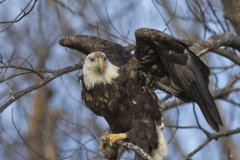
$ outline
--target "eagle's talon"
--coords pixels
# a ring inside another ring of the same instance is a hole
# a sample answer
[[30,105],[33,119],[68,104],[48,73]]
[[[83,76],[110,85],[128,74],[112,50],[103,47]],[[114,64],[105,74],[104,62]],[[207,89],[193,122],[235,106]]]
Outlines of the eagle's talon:
[[107,136],[109,135],[105,135],[101,137],[102,142],[103,141],[105,141],[109,138]]
[[101,145],[100,143],[99,149],[102,150],[104,149],[106,145],[106,141],[108,142],[110,147],[113,147],[114,143],[118,141],[121,141],[127,138],[127,134],[125,133],[119,133],[117,134],[110,134],[102,136],[101,141],[102,139]]
[[101,142],[99,146],[99,150],[102,151],[105,149],[106,145],[106,143],[105,142]]
[[106,148],[107,147],[109,146],[109,141],[106,135],[101,137],[101,142],[99,146],[99,149],[100,151],[104,151]]

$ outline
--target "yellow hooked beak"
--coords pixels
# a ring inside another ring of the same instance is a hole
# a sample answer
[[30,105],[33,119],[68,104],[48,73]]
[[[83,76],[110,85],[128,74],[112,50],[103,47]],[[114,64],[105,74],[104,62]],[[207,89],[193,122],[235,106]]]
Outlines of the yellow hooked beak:
[[97,61],[97,66],[101,74],[102,72],[103,74],[104,68],[105,63],[103,58],[98,58]]

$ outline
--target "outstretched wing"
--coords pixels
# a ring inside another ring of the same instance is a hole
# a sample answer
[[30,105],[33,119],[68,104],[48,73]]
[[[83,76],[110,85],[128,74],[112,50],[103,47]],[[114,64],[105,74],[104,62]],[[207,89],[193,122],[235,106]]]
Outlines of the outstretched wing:
[[69,48],[78,50],[79,51],[86,55],[90,54],[92,52],[101,51],[99,52],[104,52],[107,56],[108,59],[115,65],[120,66],[125,64],[130,60],[131,56],[130,52],[124,47],[116,43],[110,42],[106,40],[98,38],[99,37],[84,35],[70,35],[60,40],[59,43],[61,45]]
[[136,50],[135,54],[137,59],[139,60],[144,71],[148,73],[148,76],[152,76],[156,88],[164,90],[176,96],[185,101],[192,101],[197,102],[199,106],[209,124],[217,131],[219,130],[218,125],[222,125],[221,119],[214,101],[208,89],[208,84],[209,70],[207,66],[195,55],[191,52],[185,44],[166,34],[156,30],[152,29],[143,29],[139,29],[135,32],[136,38]]

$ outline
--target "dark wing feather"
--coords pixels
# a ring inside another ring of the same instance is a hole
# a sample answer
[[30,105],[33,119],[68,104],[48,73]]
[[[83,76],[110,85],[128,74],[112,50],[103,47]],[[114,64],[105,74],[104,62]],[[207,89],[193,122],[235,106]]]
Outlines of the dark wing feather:
[[164,59],[164,66],[168,68],[168,72],[175,84],[177,84],[182,88],[185,93],[191,100],[196,102],[199,104],[200,108],[209,124],[216,130],[219,131],[218,124],[222,125],[222,122],[216,106],[212,97],[207,87],[209,82],[205,80],[203,75],[202,75],[201,71],[197,65],[196,57],[192,56],[192,53],[187,50],[186,49],[184,53],[187,57],[185,61],[187,63],[179,63],[174,59],[173,59],[167,55],[167,57],[164,53],[161,58]]
[[[214,101],[208,89],[208,84],[209,70],[205,64],[195,55],[191,52],[185,44],[166,34],[156,30],[150,29],[140,29],[136,31],[137,46],[136,51],[136,58],[140,61],[142,66],[151,66],[155,65],[155,72],[152,67],[147,69],[151,72],[150,76],[152,76],[157,88],[165,90],[185,101],[193,101],[199,104],[200,108],[204,115],[208,123],[217,131],[219,131],[218,125],[223,125],[218,111]],[[157,61],[152,61],[150,57],[151,56],[157,58]],[[159,71],[164,74],[160,76],[155,76]],[[164,77],[165,81],[161,81]],[[145,70],[146,73],[146,67]]]
[[60,40],[59,43],[60,45],[73,49],[75,49],[81,52],[86,55],[90,54],[89,53],[98,51],[103,52],[106,54],[108,59],[114,64],[118,66],[124,65],[125,64],[130,60],[131,56],[131,55],[126,48],[116,43],[110,42],[106,40],[98,38],[99,37],[84,35],[70,35]]

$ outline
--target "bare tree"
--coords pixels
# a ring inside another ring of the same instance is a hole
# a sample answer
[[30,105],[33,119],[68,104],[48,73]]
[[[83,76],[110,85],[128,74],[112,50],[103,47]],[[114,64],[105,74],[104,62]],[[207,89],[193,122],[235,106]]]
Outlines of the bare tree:
[[[58,41],[66,35],[75,34],[94,35],[104,39],[118,43],[124,46],[134,46],[134,32],[137,28],[146,27],[154,28],[165,32],[185,42],[195,54],[199,56],[207,64],[211,71],[209,87],[216,102],[224,122],[224,126],[219,134],[211,131],[195,104],[188,104],[160,91],[156,91],[164,111],[165,128],[164,133],[168,141],[169,154],[166,159],[223,159],[235,160],[240,159],[240,140],[240,123],[239,119],[240,93],[239,81],[240,77],[240,37],[239,32],[240,20],[238,11],[240,0],[229,1],[225,0],[188,0],[182,1],[172,0],[166,1],[162,0],[142,1],[102,1],[86,0],[78,1],[48,0],[28,0],[17,2],[13,6],[11,1],[1,0],[0,5],[0,15],[7,15],[0,17],[0,69],[0,98],[1,102],[0,109],[0,135],[1,159],[102,159],[103,155],[98,149],[101,136],[107,133],[108,126],[104,119],[96,116],[84,106],[80,96],[81,86],[77,80],[81,73],[82,64],[84,57],[80,52],[69,50],[59,46]],[[120,157],[132,160],[133,154],[124,152]],[[131,144],[118,143],[119,145],[135,149]]]

